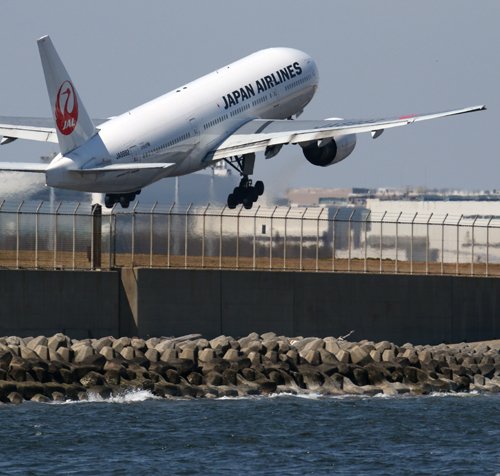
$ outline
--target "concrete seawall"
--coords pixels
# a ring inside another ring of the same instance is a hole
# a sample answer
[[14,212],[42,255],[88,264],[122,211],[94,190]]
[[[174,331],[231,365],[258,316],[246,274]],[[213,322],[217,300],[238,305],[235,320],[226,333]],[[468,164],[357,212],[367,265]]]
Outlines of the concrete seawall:
[[198,333],[210,338],[221,335],[243,336],[253,332],[261,333],[271,331],[280,335],[341,336],[354,329],[353,339],[388,340],[398,343],[435,344],[442,342],[478,341],[500,338],[500,280],[496,278],[477,278],[441,276],[376,275],[328,273],[154,269],[138,268],[103,272],[0,270],[0,335],[46,335],[62,332],[77,338],[90,337],[136,335],[141,337]]
[[48,271],[8,270],[0,270],[0,336],[11,335],[32,336],[62,332],[78,338],[83,338],[101,335],[116,335],[120,332],[119,297],[119,276],[117,272]]

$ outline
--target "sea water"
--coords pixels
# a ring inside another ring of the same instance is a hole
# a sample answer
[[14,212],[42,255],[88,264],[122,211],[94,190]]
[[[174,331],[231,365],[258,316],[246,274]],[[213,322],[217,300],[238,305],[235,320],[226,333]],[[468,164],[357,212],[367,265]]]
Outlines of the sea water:
[[0,474],[186,474],[277,474],[281,475],[332,474],[459,474],[500,474],[500,395],[458,394],[388,397],[321,397],[317,395],[185,400],[159,399],[144,390],[105,400],[94,398],[87,402],[47,403],[24,403],[20,405],[0,405]]

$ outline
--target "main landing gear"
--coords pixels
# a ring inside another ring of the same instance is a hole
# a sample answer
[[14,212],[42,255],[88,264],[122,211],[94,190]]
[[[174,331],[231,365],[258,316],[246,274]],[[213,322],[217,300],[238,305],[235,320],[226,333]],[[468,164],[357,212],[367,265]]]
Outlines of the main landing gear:
[[241,157],[236,157],[229,159],[225,159],[226,162],[239,172],[242,177],[239,186],[235,187],[233,191],[227,198],[227,204],[228,208],[232,209],[236,208],[239,204],[243,205],[245,209],[251,209],[253,205],[264,192],[264,183],[259,180],[253,185],[249,175],[252,175],[255,161],[255,154],[248,154]]
[[131,201],[133,201],[137,195],[139,195],[141,191],[139,189],[138,191],[129,193],[121,194],[106,194],[104,201],[106,208],[113,208],[114,204],[118,203],[124,208],[128,208]]
[[234,188],[233,193],[229,194],[227,201],[227,204],[230,209],[234,209],[237,205],[242,204],[247,209],[251,209],[253,205],[263,193],[264,191],[264,183],[261,181],[257,181],[253,186],[251,180],[245,175],[244,175],[238,187]]

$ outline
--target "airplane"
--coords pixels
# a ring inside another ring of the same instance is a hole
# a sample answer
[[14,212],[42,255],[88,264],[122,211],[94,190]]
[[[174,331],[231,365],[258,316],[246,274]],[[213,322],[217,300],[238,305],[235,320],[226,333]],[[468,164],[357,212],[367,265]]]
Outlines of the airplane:
[[376,139],[387,129],[421,121],[487,109],[484,105],[427,114],[414,114],[378,119],[349,120],[337,118],[318,120],[297,120],[318,89],[318,69],[312,57],[296,49],[281,47],[268,48],[254,53],[117,116],[102,120],[91,119],[49,36],[44,36],[37,41],[52,111],[53,119],[10,117],[0,117],[0,136],[2,145],[21,139],[58,143],[60,152],[49,164],[0,162],[0,170],[44,173],[47,186],[90,192],[105,193],[105,207],[111,208],[118,203],[126,209],[144,187],[161,179],[193,173],[224,160],[241,174],[241,182],[227,198],[227,206],[232,209],[240,205],[249,210],[264,192],[263,181],[252,182],[256,152],[264,152],[265,159],[274,157],[286,143],[299,145],[307,161],[316,166],[325,167],[341,162],[354,151],[357,133],[369,132]]

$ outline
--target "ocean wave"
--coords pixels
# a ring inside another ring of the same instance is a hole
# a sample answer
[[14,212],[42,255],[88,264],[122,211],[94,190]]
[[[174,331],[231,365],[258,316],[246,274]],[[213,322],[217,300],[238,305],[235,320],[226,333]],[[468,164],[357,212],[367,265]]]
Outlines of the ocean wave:
[[48,404],[57,405],[77,404],[94,403],[111,403],[126,404],[142,402],[149,400],[162,400],[162,398],[153,394],[148,390],[131,390],[105,398],[95,393],[89,393],[87,399],[81,400],[69,400],[58,402],[57,401],[51,402]]
[[262,395],[249,395],[229,396],[225,396],[219,397],[212,399],[215,401],[226,401],[249,400],[263,400],[283,398],[298,398],[312,400],[316,400],[321,398],[325,398],[325,396],[318,393],[310,392],[312,393],[279,392],[281,393],[274,393]]
[[150,390],[131,390],[121,394],[113,395],[107,398],[104,398],[97,394],[89,393],[87,402],[120,403],[131,403],[142,402],[148,400],[161,400],[162,398],[153,394]]
[[382,393],[382,391],[373,395],[363,394],[330,395],[312,392],[283,392],[264,395],[257,395],[239,396],[235,397],[225,396],[213,399],[215,401],[253,400],[260,400],[286,398],[293,398],[309,400],[358,400],[387,399],[414,399],[437,398],[470,398],[488,395],[475,390],[470,392],[435,392],[420,395],[409,393],[394,395]]
[[[328,395],[315,392],[284,392],[262,395],[251,395],[223,396],[209,399],[213,401],[225,402],[229,401],[252,400],[287,399],[318,400],[357,400],[386,399],[411,399],[434,398],[465,398],[480,397],[485,394],[474,390],[470,392],[434,392],[423,395],[417,395],[409,393],[397,395],[389,395],[382,392],[373,395],[361,394]],[[154,394],[148,390],[131,390],[105,398],[97,394],[89,393],[86,399],[77,401],[73,400],[59,401],[50,402],[47,404],[56,405],[79,404],[92,403],[104,403],[123,404],[138,403],[150,400],[162,400],[166,401],[179,400],[192,400],[185,397],[173,397],[163,398]],[[200,401],[206,401],[206,398],[194,399]]]
[[475,390],[468,392],[432,392],[429,394],[424,396],[429,397],[439,398],[448,397],[467,397],[467,398],[480,396],[485,395]]

